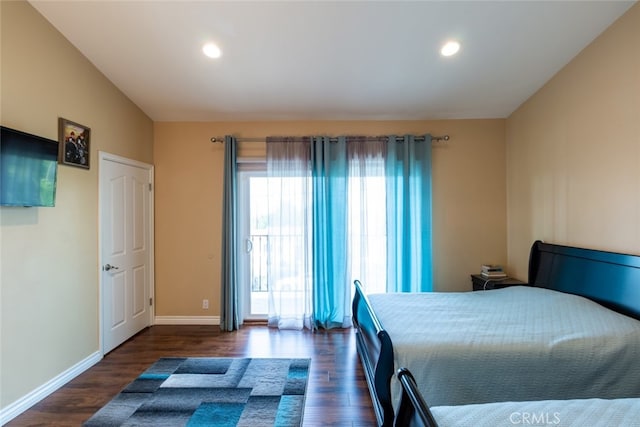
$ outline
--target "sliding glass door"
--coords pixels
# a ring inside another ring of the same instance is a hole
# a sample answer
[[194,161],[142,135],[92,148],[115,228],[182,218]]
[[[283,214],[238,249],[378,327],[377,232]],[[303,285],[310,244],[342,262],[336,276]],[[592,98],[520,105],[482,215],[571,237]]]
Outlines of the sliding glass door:
[[241,243],[239,247],[239,273],[241,312],[245,320],[267,319],[268,309],[267,256],[268,240],[268,216],[267,183],[266,172],[259,170],[239,171],[239,207],[238,211]]

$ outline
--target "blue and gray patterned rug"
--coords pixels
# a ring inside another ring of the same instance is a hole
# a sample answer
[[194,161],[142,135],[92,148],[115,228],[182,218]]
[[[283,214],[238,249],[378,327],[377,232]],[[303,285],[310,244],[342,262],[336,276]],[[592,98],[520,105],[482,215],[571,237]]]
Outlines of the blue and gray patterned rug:
[[87,427],[101,426],[214,426],[219,427],[254,426],[301,426],[310,359],[228,358],[161,358],[83,424]]

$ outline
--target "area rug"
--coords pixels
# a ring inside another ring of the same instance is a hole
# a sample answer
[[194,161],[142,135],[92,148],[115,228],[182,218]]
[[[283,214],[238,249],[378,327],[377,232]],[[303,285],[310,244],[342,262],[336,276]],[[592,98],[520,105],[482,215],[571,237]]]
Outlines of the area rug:
[[234,358],[162,358],[157,361],[113,399],[82,425],[87,427],[102,426],[209,426],[224,427],[241,426],[254,427],[258,426],[299,427],[302,422],[310,359]]

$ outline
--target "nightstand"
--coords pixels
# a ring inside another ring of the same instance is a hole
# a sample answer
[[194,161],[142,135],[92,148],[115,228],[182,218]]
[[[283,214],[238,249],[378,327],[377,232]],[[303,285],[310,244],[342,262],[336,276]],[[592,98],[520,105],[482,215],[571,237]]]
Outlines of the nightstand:
[[499,279],[489,279],[485,278],[480,274],[472,274],[471,278],[473,286],[473,291],[477,291],[498,289],[507,287],[512,286],[520,286],[527,285],[527,283],[513,278],[508,277]]

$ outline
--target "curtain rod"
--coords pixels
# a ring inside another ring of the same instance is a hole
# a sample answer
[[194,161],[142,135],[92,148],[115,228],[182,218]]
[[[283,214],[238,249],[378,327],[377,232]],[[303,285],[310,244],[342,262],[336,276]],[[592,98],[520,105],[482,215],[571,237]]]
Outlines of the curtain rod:
[[[239,142],[266,142],[266,137],[248,137],[246,138],[235,138]],[[443,135],[441,136],[432,136],[432,141],[436,142],[445,141],[450,141],[450,135]],[[213,143],[224,143],[224,137],[211,137],[210,140]],[[424,137],[415,137],[419,141],[424,140]],[[337,141],[337,138],[329,138],[333,142]]]

